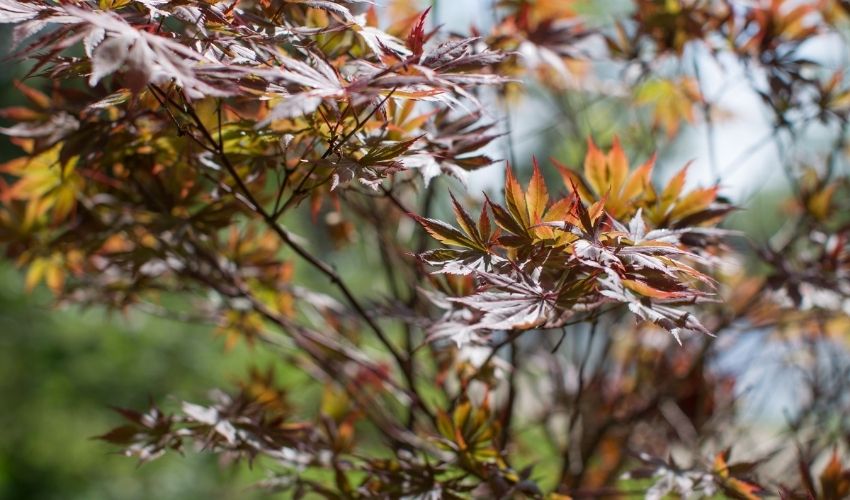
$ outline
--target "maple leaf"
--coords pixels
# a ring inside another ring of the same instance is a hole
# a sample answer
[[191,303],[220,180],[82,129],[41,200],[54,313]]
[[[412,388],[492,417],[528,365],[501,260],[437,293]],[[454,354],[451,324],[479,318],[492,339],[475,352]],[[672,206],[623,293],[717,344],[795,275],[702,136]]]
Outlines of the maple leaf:
[[584,161],[583,176],[554,159],[552,161],[559,171],[568,189],[576,192],[582,198],[586,200],[600,199],[604,197],[606,211],[617,220],[622,220],[632,215],[639,206],[638,199],[650,185],[651,174],[655,161],[654,156],[629,174],[628,162],[619,140],[615,138],[610,151],[606,154],[599,150],[592,140],[588,140],[588,150]]
[[295,59],[285,59],[279,77],[288,82],[309,89],[284,96],[279,103],[273,106],[269,113],[262,121],[258,122],[257,127],[262,127],[275,120],[283,119],[306,115],[315,111],[325,99],[339,99],[345,95],[345,87],[334,69],[320,58],[311,57],[312,65]]
[[643,164],[629,173],[628,162],[619,140],[615,138],[610,150],[606,155],[589,139],[582,175],[552,159],[553,164],[557,167],[568,190],[575,192],[583,199],[604,201],[605,210],[610,216],[619,221],[630,219],[638,210],[642,210],[644,219],[654,227],[684,228],[710,224],[720,219],[734,208],[731,204],[718,200],[718,187],[698,188],[688,192],[684,190],[688,166],[683,167],[659,193],[651,181],[651,175],[656,159],[654,154]]
[[385,55],[397,57],[409,57],[412,53],[405,45],[403,41],[377,28],[370,26],[358,26],[354,29],[357,34],[366,44],[373,53],[377,55]]
[[539,282],[542,269],[538,268],[529,274],[518,273],[510,277],[484,272],[476,272],[476,277],[482,279],[485,284],[483,289],[470,296],[450,300],[470,307],[483,313],[483,317],[471,327],[475,329],[494,330],[527,330],[545,325],[557,319],[558,314],[557,301],[557,293],[543,288]]
[[653,109],[653,127],[658,128],[664,128],[669,139],[676,136],[682,122],[693,123],[695,119],[694,108],[702,102],[702,98],[697,82],[691,77],[681,77],[677,79],[658,79],[646,82],[635,90],[635,103],[639,106],[647,106]]
[[422,138],[422,145],[410,154],[399,159],[406,167],[416,169],[422,174],[426,187],[433,178],[442,173],[453,176],[466,185],[469,172],[489,165],[496,162],[485,154],[477,152],[501,135],[492,131],[492,123],[481,121],[482,113],[478,111],[455,117],[447,109],[438,112],[426,126],[425,134]]
[[837,450],[833,450],[829,463],[825,466],[819,477],[823,499],[833,499],[846,498],[850,493],[850,468],[844,467],[839,457]]
[[722,490],[731,497],[743,500],[756,500],[760,498],[759,494],[762,489],[759,485],[735,477],[735,475],[752,468],[752,464],[728,464],[730,450],[726,450],[717,454],[714,461],[714,473]]
[[28,3],[9,0],[0,0],[0,24],[7,24],[18,23],[31,20],[39,16],[42,11],[46,10],[45,6],[34,3]]
[[550,205],[548,190],[536,159],[533,159],[533,175],[525,192],[514,176],[510,168],[506,169],[505,196],[505,208],[487,198],[487,203],[493,213],[496,223],[509,234],[500,237],[500,244],[515,248],[526,247],[536,242],[551,240],[555,246],[564,246],[574,239],[568,228],[582,224],[593,226],[601,214],[601,204],[594,208],[592,216],[577,198],[563,198]]
[[422,12],[417,22],[413,27],[408,35],[406,42],[407,46],[412,53],[413,61],[414,62],[422,56],[424,43],[426,42],[427,38],[425,31],[425,23],[427,16],[431,9],[431,7],[429,7]]
[[438,220],[426,218],[411,214],[432,237],[445,245],[456,247],[448,249],[444,248],[421,253],[418,257],[422,261],[439,269],[435,272],[464,275],[475,272],[488,270],[494,265],[501,263],[503,259],[492,253],[490,249],[496,242],[498,232],[491,232],[491,225],[486,206],[482,207],[477,223],[458,202],[452,194],[452,204],[456,219],[462,229],[459,230],[450,225]]
[[63,162],[60,158],[61,144],[32,157],[15,160],[0,166],[0,171],[21,178],[13,186],[5,190],[3,195],[9,199],[27,201],[27,225],[36,224],[46,214],[51,213],[54,222],[64,221],[76,207],[78,194],[83,186],[83,179],[77,171],[79,158],[75,156]]

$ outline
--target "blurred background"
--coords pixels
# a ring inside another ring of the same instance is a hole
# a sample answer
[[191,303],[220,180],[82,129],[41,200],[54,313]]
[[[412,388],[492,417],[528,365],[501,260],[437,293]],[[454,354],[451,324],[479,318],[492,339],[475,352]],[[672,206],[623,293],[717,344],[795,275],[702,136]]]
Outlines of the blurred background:
[[[0,264],[0,499],[137,499],[248,498],[257,494],[247,486],[263,472],[222,467],[211,456],[172,454],[139,468],[133,460],[112,455],[114,447],[91,438],[118,424],[120,419],[108,406],[142,408],[151,400],[164,403],[174,394],[185,400],[204,400],[207,387],[230,385],[252,365],[265,366],[260,354],[241,343],[225,353],[225,339],[214,335],[214,327],[180,323],[136,312],[121,314],[55,308],[51,294],[42,288],[26,295],[20,271]],[[702,91],[722,108],[736,111],[714,130],[715,152],[710,154],[704,125],[696,124],[660,146],[660,177],[666,177],[690,160],[695,160],[689,182],[706,184],[720,177],[724,195],[751,208],[732,218],[733,225],[756,239],[774,233],[784,220],[778,201],[788,189],[774,165],[778,157],[774,143],[763,139],[771,130],[770,117],[760,109],[760,101],[732,66],[721,70],[714,61],[696,53],[705,87]],[[629,128],[604,125],[629,122],[635,112],[575,92],[557,96],[532,90],[508,112],[509,119],[501,121],[513,144],[519,171],[531,168],[527,158],[556,156],[569,165],[577,165],[584,151],[584,137],[591,136],[606,145],[615,131],[622,133]],[[782,390],[766,391],[764,382],[778,376],[768,359],[783,357],[782,351],[762,351],[762,362],[753,363],[753,347],[760,339],[754,331],[725,363],[739,372],[742,360],[748,360],[741,386],[753,419],[776,420],[793,405],[793,383]],[[471,14],[486,9],[490,0],[439,3],[435,16],[451,30],[466,31],[474,16],[477,27],[487,30],[487,18]],[[364,265],[359,267],[361,248],[334,258],[355,289],[370,284]],[[24,74],[24,69],[5,61],[0,76],[0,108],[19,103],[20,97],[12,82]],[[490,189],[502,182],[502,163],[474,174],[471,192]],[[599,22],[628,8],[627,2],[609,1],[594,3]],[[829,40],[819,40],[810,47],[812,57],[828,58],[834,49]],[[0,135],[0,163],[18,155],[13,145]],[[816,128],[809,131],[811,152],[827,147]],[[564,118],[594,105],[588,120],[572,124]],[[654,146],[648,136],[646,151],[632,152],[632,162],[643,161]],[[0,29],[0,56],[9,45],[8,29]],[[309,234],[310,240],[322,240],[323,233]],[[498,119],[503,110],[495,109],[492,115]],[[36,80],[27,83],[37,87],[44,84]],[[503,149],[493,156],[506,158]]]

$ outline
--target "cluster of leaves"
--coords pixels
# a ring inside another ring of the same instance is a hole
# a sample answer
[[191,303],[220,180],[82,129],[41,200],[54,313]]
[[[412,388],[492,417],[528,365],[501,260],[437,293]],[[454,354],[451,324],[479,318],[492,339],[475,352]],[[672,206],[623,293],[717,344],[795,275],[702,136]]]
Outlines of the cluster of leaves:
[[[626,304],[633,313],[670,331],[678,341],[680,331],[710,332],[683,306],[700,302],[709,296],[712,279],[694,267],[711,264],[702,247],[721,232],[691,224],[715,222],[732,207],[716,201],[716,188],[683,192],[686,169],[682,169],[659,193],[649,180],[654,158],[629,174],[628,160],[617,140],[607,155],[590,142],[582,176],[564,167],[559,167],[570,195],[550,200],[548,189],[536,161],[529,186],[524,192],[511,171],[507,170],[504,207],[488,199],[476,222],[454,198],[453,205],[459,229],[434,219],[417,218],[428,233],[448,248],[427,251],[419,259],[437,268],[437,272],[476,276],[475,292],[465,296],[445,298],[441,301],[456,304],[433,330],[432,338],[451,335],[458,341],[477,336],[480,331],[513,330],[562,327],[579,313],[594,314],[612,303]],[[479,314],[466,314],[470,308]]]
[[[763,487],[749,479],[741,479],[750,477],[756,465],[751,462],[729,463],[730,451],[727,449],[717,454],[710,466],[683,468],[677,465],[673,459],[663,460],[646,455],[639,457],[648,467],[631,471],[630,478],[652,478],[654,482],[647,494],[647,498],[663,498],[671,493],[686,497],[711,497],[721,493],[724,497],[748,500],[759,499],[764,491]],[[813,479],[810,464],[800,463],[800,472],[803,477],[804,486],[802,490],[783,488],[780,496],[787,499],[808,498],[839,499],[845,497],[850,491],[849,471],[843,467],[837,453],[833,453],[829,461],[823,468],[819,476],[818,487]]]
[[[263,485],[273,491],[289,491],[300,497],[309,492],[317,493],[329,498],[396,498],[400,496],[437,495],[441,498],[464,498],[471,491],[503,497],[521,493],[540,496],[540,491],[528,477],[530,469],[520,473],[512,471],[503,460],[495,445],[499,425],[493,423],[487,403],[474,407],[468,400],[458,404],[452,414],[440,413],[437,417],[438,434],[415,450],[402,450],[393,458],[373,458],[351,454],[356,432],[351,416],[339,411],[339,401],[328,401],[318,422],[295,421],[283,390],[275,385],[273,374],[253,372],[251,381],[236,395],[214,392],[212,404],[200,405],[184,402],[178,414],[166,414],[154,405],[144,413],[128,409],[115,409],[129,422],[99,437],[103,440],[126,447],[124,453],[145,462],[156,459],[168,450],[182,452],[188,443],[230,459],[255,461],[260,457],[273,460],[281,471]],[[311,467],[336,469],[337,474],[332,485],[311,478],[303,473]],[[353,477],[363,477],[356,484]]]
[[[74,300],[125,306],[139,301],[146,291],[183,290],[186,283],[166,279],[187,272],[220,284],[235,280],[269,298],[266,305],[279,313],[290,314],[289,265],[275,260],[281,243],[268,229],[238,228],[239,217],[263,204],[263,219],[270,222],[309,196],[315,214],[336,186],[354,179],[376,188],[383,177],[404,168],[420,168],[427,180],[444,171],[461,176],[492,161],[474,152],[495,137],[478,124],[480,116],[454,118],[444,109],[437,115],[416,107],[417,100],[456,104],[458,98],[472,98],[467,87],[500,82],[503,78],[475,71],[503,57],[495,52],[475,50],[470,39],[450,39],[425,50],[424,14],[408,27],[409,35],[404,41],[374,27],[375,15],[354,17],[345,6],[331,2],[259,4],[252,10],[204,3],[180,5],[157,2],[124,2],[106,7],[4,1],[0,21],[16,23],[14,39],[22,56],[30,55],[38,61],[32,70],[56,79],[87,73],[90,91],[55,88],[50,96],[20,85],[34,107],[6,109],[3,116],[18,123],[2,130],[29,154],[2,167],[16,182],[3,192],[3,239],[20,262],[30,264],[29,285],[45,279],[58,294],[70,273],[80,279]],[[223,301],[222,321],[257,331],[262,320]],[[86,58],[71,55],[74,46],[84,44]],[[228,236],[212,232],[220,227],[232,227]],[[278,186],[273,194],[264,189],[270,182]],[[281,43],[292,44],[293,50],[282,51]],[[234,296],[233,290],[219,290],[224,296]]]
[[647,464],[647,468],[634,470],[629,475],[634,478],[649,477],[654,478],[654,483],[647,493],[647,498],[662,498],[669,494],[676,494],[686,497],[697,496],[710,497],[722,492],[726,497],[751,500],[759,498],[760,487],[737,478],[734,476],[745,475],[752,468],[752,464],[743,463],[733,464],[728,463],[730,452],[726,450],[717,454],[712,468],[698,467],[687,469],[679,467],[672,458],[666,461],[646,455],[640,457],[643,462]]

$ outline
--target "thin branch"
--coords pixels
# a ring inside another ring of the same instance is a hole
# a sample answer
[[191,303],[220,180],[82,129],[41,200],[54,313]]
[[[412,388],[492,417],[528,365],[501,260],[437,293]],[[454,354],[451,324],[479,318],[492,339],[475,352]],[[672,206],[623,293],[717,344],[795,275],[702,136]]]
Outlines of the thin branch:
[[594,317],[590,326],[587,343],[584,354],[581,358],[577,378],[577,388],[576,395],[573,401],[573,406],[568,423],[567,430],[567,437],[568,441],[562,460],[561,473],[558,484],[564,484],[569,474],[580,474],[584,469],[584,465],[573,460],[570,452],[573,448],[573,440],[578,441],[573,434],[581,412],[581,405],[584,394],[585,386],[585,372],[587,364],[591,354],[597,328],[599,322],[598,317]]
[[[253,195],[224,150],[217,147],[217,143],[192,106],[187,104],[183,107],[183,111],[189,115],[196,127],[210,144],[216,145],[216,153],[222,162],[227,172],[236,184],[238,189],[248,202],[251,209],[261,217],[266,224],[280,239],[298,255],[323,274],[337,287],[349,303],[375,334],[378,339],[391,355],[402,372],[411,391],[415,397],[414,403],[421,407],[424,412],[433,419],[433,415],[421,399],[417,392],[413,375],[405,369],[407,361],[392,343],[382,329],[360,303],[338,274],[331,266],[312,255],[309,251],[293,240],[286,230],[281,227],[270,213],[266,211]],[[343,142],[353,135],[353,131],[344,138]],[[163,91],[152,85],[156,89],[164,95]]]

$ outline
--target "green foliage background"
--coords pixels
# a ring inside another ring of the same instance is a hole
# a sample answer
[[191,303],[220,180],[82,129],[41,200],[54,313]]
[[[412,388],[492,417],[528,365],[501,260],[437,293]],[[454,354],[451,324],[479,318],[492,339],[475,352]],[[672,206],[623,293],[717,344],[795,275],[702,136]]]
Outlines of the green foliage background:
[[[221,355],[221,342],[211,342],[207,329],[136,316],[108,318],[98,312],[52,311],[50,294],[24,295],[20,274],[9,268],[0,269],[0,397],[0,498],[21,499],[244,498],[246,481],[219,471],[213,457],[194,454],[171,456],[137,469],[134,460],[114,456],[112,446],[90,438],[113,426],[118,417],[107,409],[108,404],[142,408],[147,396],[166,404],[168,394],[181,393],[203,400],[198,388],[210,383],[227,384],[226,373],[238,374],[246,353],[226,357]],[[219,370],[226,359],[227,369]]]

